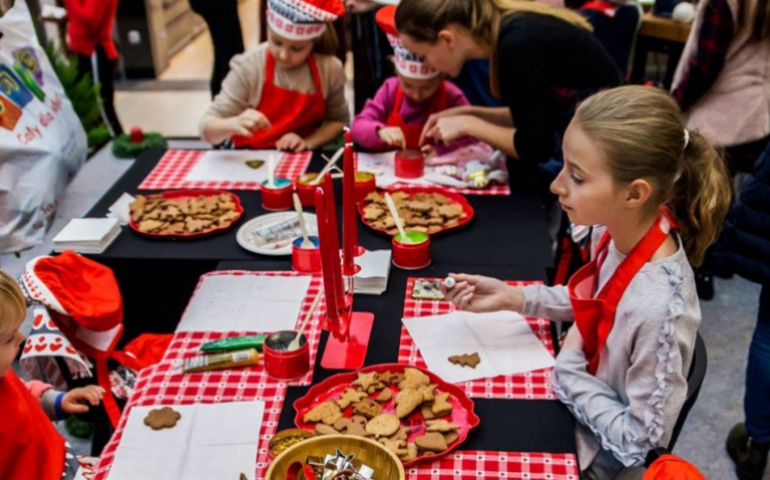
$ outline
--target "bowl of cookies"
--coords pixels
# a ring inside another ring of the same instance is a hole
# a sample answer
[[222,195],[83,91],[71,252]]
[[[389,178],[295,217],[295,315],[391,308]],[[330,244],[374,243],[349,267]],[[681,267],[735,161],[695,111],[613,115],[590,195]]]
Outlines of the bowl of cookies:
[[[404,224],[404,230],[419,232],[432,235],[458,228],[470,222],[474,215],[474,210],[464,196],[446,191],[438,187],[417,187],[408,189],[389,192]],[[393,217],[390,213],[383,192],[376,191],[368,194],[358,205],[358,210],[364,224],[375,230],[391,235],[398,233]]]
[[142,235],[154,238],[183,238],[188,239],[204,237],[226,230],[236,223],[244,212],[239,198],[230,192],[224,191],[189,189],[187,190],[174,190],[151,195],[137,195],[130,207],[131,220],[129,224],[130,228]]
[[406,467],[425,461],[432,461],[447,454],[459,446],[479,423],[473,404],[462,388],[445,382],[431,372],[423,369],[396,364],[385,364],[367,367],[359,371],[335,375],[310,388],[307,394],[295,402],[295,424],[298,428],[314,432],[317,436],[340,435],[369,438],[381,444],[399,458]]

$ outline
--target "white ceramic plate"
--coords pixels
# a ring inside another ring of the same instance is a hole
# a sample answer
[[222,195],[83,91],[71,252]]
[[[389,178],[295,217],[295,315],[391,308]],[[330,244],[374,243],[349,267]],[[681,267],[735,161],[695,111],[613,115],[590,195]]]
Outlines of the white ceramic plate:
[[[257,217],[247,222],[241,226],[237,233],[236,240],[241,247],[252,252],[264,255],[274,256],[291,255],[292,250],[291,243],[294,239],[282,241],[278,244],[273,244],[266,246],[259,247],[251,240],[253,232],[261,228],[297,217],[296,211],[291,211],[279,212],[267,214]],[[317,219],[316,215],[311,213],[303,212],[309,236],[318,235]]]

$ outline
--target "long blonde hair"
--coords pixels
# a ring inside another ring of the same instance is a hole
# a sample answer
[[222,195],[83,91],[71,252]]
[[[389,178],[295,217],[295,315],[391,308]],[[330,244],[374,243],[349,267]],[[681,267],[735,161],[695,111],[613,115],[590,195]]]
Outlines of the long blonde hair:
[[16,331],[26,316],[26,300],[20,288],[14,279],[1,269],[0,272],[0,336],[4,337],[12,331]]
[[[584,17],[570,10],[558,8],[528,0],[401,0],[396,11],[395,21],[398,32],[408,35],[418,42],[437,43],[439,32],[451,24],[456,24],[468,30],[476,42],[486,47],[496,47],[501,23],[504,19],[519,14],[530,13],[548,16],[559,19],[579,28],[592,32],[592,27]],[[495,97],[500,98],[500,93],[497,74],[497,52],[495,48],[490,60],[490,90]]]
[[625,86],[603,91],[588,98],[577,109],[575,119],[587,135],[598,142],[607,159],[614,180],[625,185],[637,179],[648,179],[654,190],[650,207],[657,209],[660,204],[668,204],[680,225],[680,233],[685,250],[691,263],[696,266],[701,264],[706,250],[718,235],[731,203],[731,189],[728,172],[721,153],[705,138],[696,131],[689,130],[685,134],[685,128],[679,108],[673,99],[663,90],[644,86]]

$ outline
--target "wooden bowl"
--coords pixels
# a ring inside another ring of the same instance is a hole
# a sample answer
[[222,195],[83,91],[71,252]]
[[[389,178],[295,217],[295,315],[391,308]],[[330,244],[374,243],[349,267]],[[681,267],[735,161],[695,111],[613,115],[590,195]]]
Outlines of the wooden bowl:
[[309,439],[291,447],[279,455],[270,465],[266,474],[266,480],[282,480],[286,479],[288,467],[294,462],[304,462],[308,456],[324,456],[328,454],[334,454],[338,448],[346,455],[352,455],[375,471],[374,476],[379,480],[405,480],[405,471],[400,460],[389,450],[376,441],[361,437],[346,435],[326,435]]

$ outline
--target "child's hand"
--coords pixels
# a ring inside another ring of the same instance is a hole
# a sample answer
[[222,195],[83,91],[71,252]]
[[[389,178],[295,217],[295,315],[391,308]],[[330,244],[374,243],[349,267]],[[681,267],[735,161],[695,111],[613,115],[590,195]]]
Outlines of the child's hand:
[[379,129],[377,133],[379,138],[386,144],[393,147],[398,147],[402,149],[406,149],[406,141],[402,130],[398,127],[384,127]]
[[286,151],[300,152],[304,151],[308,149],[307,143],[301,137],[294,133],[287,133],[278,140],[275,147],[279,150]]
[[523,293],[520,288],[511,286],[497,279],[481,276],[461,274],[451,274],[457,283],[449,290],[442,283],[441,290],[447,300],[451,301],[461,310],[473,312],[492,312],[504,310],[521,311],[524,303]]
[[89,408],[88,404],[95,406],[99,404],[105,392],[103,388],[95,385],[90,385],[85,387],[72,389],[65,394],[62,400],[61,407],[64,412],[68,414],[76,414],[89,412]]
[[583,340],[577,325],[573,325],[568,331],[561,348],[563,350],[574,350],[583,351]]
[[423,131],[423,135],[425,139],[433,140],[434,143],[440,143],[449,144],[467,135],[466,127],[475,120],[475,117],[468,115],[456,115],[454,116],[447,116],[436,119],[434,125],[429,129]]
[[249,108],[240,114],[231,118],[230,130],[232,135],[238,135],[247,137],[252,135],[253,132],[262,129],[268,129],[272,127],[272,125],[264,114],[254,109]]

